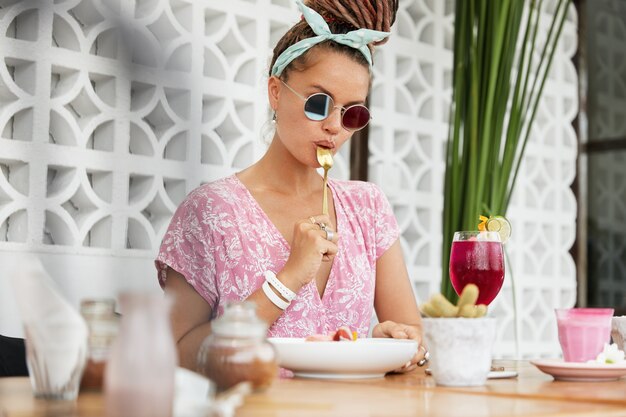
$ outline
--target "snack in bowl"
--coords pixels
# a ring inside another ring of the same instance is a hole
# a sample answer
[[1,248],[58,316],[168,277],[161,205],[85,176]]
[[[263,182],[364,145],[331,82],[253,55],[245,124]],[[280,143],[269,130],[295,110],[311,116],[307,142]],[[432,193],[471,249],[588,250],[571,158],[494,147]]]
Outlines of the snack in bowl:
[[487,312],[487,306],[483,304],[475,305],[478,298],[479,290],[475,284],[467,284],[463,289],[456,305],[447,300],[441,293],[434,294],[429,300],[421,305],[420,310],[423,315],[427,317],[453,317],[476,318],[483,317]]
[[358,337],[358,333],[356,331],[352,331],[348,326],[341,326],[334,332],[325,335],[323,334],[317,334],[311,335],[305,338],[305,341],[356,341]]

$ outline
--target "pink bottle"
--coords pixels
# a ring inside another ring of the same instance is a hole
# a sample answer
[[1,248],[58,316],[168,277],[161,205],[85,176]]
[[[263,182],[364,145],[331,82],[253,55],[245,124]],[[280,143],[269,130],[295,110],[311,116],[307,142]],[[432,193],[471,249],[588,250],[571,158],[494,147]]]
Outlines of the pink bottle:
[[573,308],[569,309],[556,309],[559,340],[563,353],[565,362],[583,362],[596,359],[597,355],[603,350],[604,344],[610,342],[611,322],[614,310],[610,308]]
[[169,311],[170,305],[168,301],[162,294],[134,293],[124,293],[119,296],[122,315],[119,332],[111,350],[105,373],[105,412],[107,417],[171,417],[173,410],[175,368],[177,364],[177,356],[170,325]]

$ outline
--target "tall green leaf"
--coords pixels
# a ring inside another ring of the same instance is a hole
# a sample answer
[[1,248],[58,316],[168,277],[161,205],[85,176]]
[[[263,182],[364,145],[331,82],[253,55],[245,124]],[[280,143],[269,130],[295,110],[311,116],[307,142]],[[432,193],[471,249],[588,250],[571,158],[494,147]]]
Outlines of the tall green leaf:
[[[543,0],[456,0],[453,60],[453,82],[444,184],[444,191],[441,292],[451,301],[456,301],[457,296],[450,283],[448,266],[453,233],[460,230],[476,230],[479,215],[505,215],[507,210],[533,123],[571,0],[551,0],[556,6],[546,26],[540,17],[548,15],[541,12]],[[545,32],[544,27],[548,31],[542,46],[538,46],[539,34]]]

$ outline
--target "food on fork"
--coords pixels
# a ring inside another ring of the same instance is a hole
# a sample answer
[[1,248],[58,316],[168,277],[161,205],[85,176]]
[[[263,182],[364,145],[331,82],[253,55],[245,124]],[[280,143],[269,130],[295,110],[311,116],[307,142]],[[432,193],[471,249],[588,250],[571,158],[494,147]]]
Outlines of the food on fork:
[[342,326],[334,332],[325,335],[321,334],[316,334],[306,337],[304,341],[354,341],[358,339],[358,334],[356,331],[352,331],[348,326]]
[[425,303],[420,306],[420,310],[423,315],[429,317],[453,317],[476,318],[484,316],[487,311],[487,306],[483,304],[475,305],[478,298],[479,290],[475,284],[467,284],[463,289],[456,306],[449,301],[440,293],[435,294]]

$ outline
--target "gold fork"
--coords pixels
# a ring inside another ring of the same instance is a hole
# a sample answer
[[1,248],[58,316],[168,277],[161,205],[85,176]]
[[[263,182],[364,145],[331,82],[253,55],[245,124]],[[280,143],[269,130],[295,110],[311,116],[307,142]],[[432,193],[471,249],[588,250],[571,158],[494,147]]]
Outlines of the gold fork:
[[330,149],[323,147],[317,146],[317,159],[320,164],[324,170],[323,187],[323,202],[322,213],[328,216],[328,208],[327,185],[327,181],[328,171],[333,165],[333,157]]

